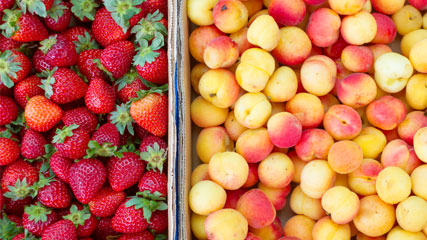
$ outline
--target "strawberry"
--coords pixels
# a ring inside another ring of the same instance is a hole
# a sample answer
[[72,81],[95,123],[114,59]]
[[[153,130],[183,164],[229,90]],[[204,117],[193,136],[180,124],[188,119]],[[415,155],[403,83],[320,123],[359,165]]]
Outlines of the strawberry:
[[100,61],[102,65],[107,71],[111,73],[114,78],[121,78],[125,73],[129,71],[132,64],[132,59],[134,55],[135,50],[132,42],[128,41],[118,41],[107,46],[102,52],[100,57]]
[[22,227],[19,227],[20,225],[10,219],[14,215],[9,216],[5,214],[1,214],[0,223],[0,224],[2,231],[0,231],[0,239],[14,239],[14,236],[16,236],[20,234],[21,231],[22,233]]
[[153,235],[147,230],[145,230],[139,233],[130,233],[124,234],[117,240],[153,240],[155,239]]
[[143,8],[146,8],[148,12],[154,12],[157,10],[158,10],[165,16],[169,15],[168,14],[168,1],[166,0],[145,0],[143,4]]
[[95,38],[100,45],[104,48],[113,43],[116,42],[128,39],[130,35],[130,30],[125,31],[116,23],[111,14],[104,6],[96,12],[94,20],[92,23],[92,31]]
[[0,95],[5,96],[12,96],[13,91],[12,90],[14,89],[6,87],[0,80]]
[[35,131],[31,129],[28,129],[25,133],[23,139],[22,137],[21,146],[21,153],[24,158],[31,159],[35,159],[42,156],[46,153],[45,148],[45,146],[47,143],[43,136],[38,132]]
[[12,10],[6,9],[2,12],[6,15],[3,16],[4,23],[0,27],[4,32],[5,36],[12,39],[20,42],[24,42],[41,41],[48,37],[48,33],[46,29],[42,23],[37,16],[27,13],[23,13],[19,10]]
[[97,114],[107,113],[111,112],[114,108],[115,104],[115,95],[114,88],[110,85],[100,78],[95,78],[90,82],[85,98],[85,103],[88,109]]
[[0,12],[4,12],[2,11],[6,9],[12,8],[15,3],[15,0],[3,0],[5,1],[1,1],[0,4]]
[[[19,50],[20,48],[24,43],[16,41],[10,38],[7,38],[1,34],[0,35],[0,52],[3,52],[7,50]],[[1,8],[1,6],[0,5],[0,10]],[[3,10],[1,10],[0,11],[1,12]],[[2,2],[4,2],[3,0]],[[14,0],[13,2],[15,2]],[[0,4],[1,5],[1,3]]]
[[72,221],[74,225],[77,229],[77,237],[87,237],[91,235],[95,230],[98,223],[98,221],[95,217],[95,216],[90,213],[88,208],[87,206],[83,207],[81,205],[77,204],[73,204],[70,209],[68,215],[67,215],[62,218]]
[[71,124],[73,125],[63,127],[62,129],[57,129],[56,134],[52,141],[52,142],[57,150],[64,157],[75,159],[79,159],[86,155],[86,151],[90,138],[89,134],[86,131],[75,124]]
[[23,199],[30,195],[32,192],[31,186],[38,181],[38,174],[36,170],[33,166],[26,162],[19,160],[7,166],[3,174],[1,181],[1,188],[3,192],[5,197],[9,198],[15,201]]
[[152,89],[145,91],[138,92],[139,100],[132,102],[130,109],[130,113],[135,122],[142,127],[147,130],[151,133],[157,136],[161,137],[165,136],[167,131],[168,117],[168,98],[160,92],[164,89],[168,87],[165,85],[160,88]]
[[30,233],[28,232],[24,232],[26,233],[21,233],[15,236],[12,240],[38,240],[38,238],[37,238]]
[[41,132],[45,132],[52,128],[61,120],[63,113],[60,107],[55,103],[43,96],[33,96],[28,102],[25,108],[24,115],[27,123],[29,127],[37,131]]
[[[83,51],[88,49],[99,48],[99,47],[94,38],[90,30],[84,27],[80,26],[75,26],[65,30],[62,34],[69,41],[74,43],[76,47],[77,52],[79,53]],[[78,51],[78,47],[77,43],[81,40],[80,39],[88,37],[88,43],[93,44],[94,44],[94,47],[85,49],[80,51]]]
[[38,184],[40,188],[38,189],[37,194],[37,200],[44,205],[48,207],[55,208],[65,208],[70,206],[71,202],[71,195],[69,190],[66,184],[58,179],[54,179],[50,180],[45,180],[44,184],[40,179]]
[[99,5],[97,1],[87,0],[71,0],[70,2],[72,5],[71,11],[72,11],[75,17],[79,20],[84,22],[93,21],[97,9],[95,8],[99,7]]
[[115,155],[120,142],[120,135],[115,125],[110,123],[106,123],[99,128],[92,136],[91,140],[89,144],[89,148],[87,152],[89,157],[95,156],[108,157]]
[[123,29],[123,32],[125,32],[129,29],[130,25],[130,20],[133,16],[138,14],[141,12],[141,8],[137,8],[142,4],[143,0],[104,0],[104,4],[106,8],[111,14],[112,17],[116,23],[117,24]]
[[157,211],[153,212],[151,218],[150,217],[149,228],[152,230],[156,233],[163,233],[167,231],[168,227],[168,211],[166,210],[162,210],[164,211]]
[[47,17],[43,19],[45,24],[48,29],[54,31],[59,32],[65,30],[68,26],[70,24],[72,15],[71,11],[71,7],[69,3],[66,3],[60,0],[55,0],[53,6],[49,9],[47,13]]
[[129,104],[122,104],[116,106],[116,110],[115,111],[110,113],[109,120],[111,120],[111,123],[115,124],[115,125],[122,137],[125,133],[126,128],[130,134],[134,136],[134,130],[133,125],[134,121],[130,114],[129,108],[130,110],[130,108]]
[[90,212],[94,215],[98,217],[108,217],[113,215],[119,206],[125,199],[125,193],[121,191],[117,192],[108,187],[104,187],[104,188],[100,190],[94,198],[90,201],[88,205],[89,205]]
[[40,87],[45,90],[45,96],[55,102],[59,104],[64,104],[69,103],[84,97],[86,93],[88,86],[75,72],[67,68],[59,68],[59,69],[55,67],[52,71],[47,70],[43,74],[46,78],[42,80],[42,84]]
[[31,197],[27,197],[22,199],[16,200],[11,199],[6,197],[4,200],[5,200],[5,204],[4,211],[5,212],[8,214],[13,214],[18,216],[22,216],[23,215],[25,206],[29,205],[33,202]]
[[136,35],[136,39],[139,40],[144,39],[148,41],[150,41],[156,38],[161,40],[164,45],[164,38],[167,34],[167,26],[165,26],[162,22],[163,16],[164,15],[158,11],[160,10],[156,10],[156,11],[152,13],[148,13],[146,17],[141,19],[138,24],[133,27],[131,33],[135,33]]
[[31,71],[31,63],[29,59],[22,53],[18,51],[14,50],[6,50],[0,54],[0,62],[5,66],[0,69],[0,77],[2,84],[9,88],[13,87],[16,83],[24,79]]
[[143,3],[140,4],[136,6],[135,7],[141,10],[140,12],[134,15],[129,19],[129,23],[130,27],[132,27],[136,25],[140,20],[148,14],[148,9],[147,9],[143,7]]
[[105,182],[107,173],[105,168],[103,164],[98,160],[94,159],[84,159],[74,164],[70,167],[69,174],[69,182],[72,190],[77,200],[84,204],[89,203],[96,195],[96,194],[102,187]]
[[165,162],[167,158],[167,143],[162,139],[158,137],[152,135],[147,137],[143,139],[140,145],[141,158],[145,161],[147,162],[147,170],[157,170],[157,169],[161,172],[163,171],[163,167]]
[[45,55],[45,59],[48,64],[52,66],[63,67],[67,67],[76,64],[77,60],[77,55],[75,47],[73,43],[67,40],[64,36],[56,34],[52,34],[46,39],[40,42],[39,50],[41,50]]
[[66,183],[69,183],[68,177],[70,168],[73,163],[73,160],[69,158],[64,157],[58,152],[56,152],[51,156],[50,161],[50,165],[51,169],[59,179]]
[[32,14],[35,14],[39,16],[44,18],[47,16],[47,12],[52,6],[54,2],[54,0],[40,0],[30,1],[20,0],[16,2],[18,3],[18,5],[23,12],[26,13],[27,11]]
[[143,192],[148,190],[151,194],[154,194],[155,192],[159,192],[163,198],[167,195],[167,182],[168,178],[167,178],[166,174],[162,173],[163,172],[148,171],[143,175],[139,181],[138,185],[139,191]]
[[134,68],[133,68],[121,78],[115,81],[115,85],[117,93],[118,98],[121,102],[126,103],[132,99],[137,97],[137,92],[141,90],[147,90],[148,88],[143,83],[141,79]]
[[50,70],[54,68],[55,67],[51,65],[47,62],[46,55],[39,49],[37,49],[34,54],[32,60],[34,69],[38,72],[42,72],[46,70]]
[[138,53],[134,56],[134,64],[136,67],[138,74],[144,79],[151,82],[158,84],[166,84],[168,81],[168,59],[167,52],[163,49],[161,49],[162,44],[163,44],[161,39],[155,38],[150,46],[149,46],[147,41],[145,39],[140,41],[140,45],[137,49]]
[[37,77],[36,75],[32,75],[17,83],[14,88],[14,98],[16,102],[20,107],[24,109],[29,99],[37,95],[44,95],[44,90],[38,86],[41,85],[41,78]]
[[153,135],[145,129],[140,126],[136,124],[135,129],[136,136],[141,140],[145,139],[147,137]]
[[108,237],[116,236],[119,234],[113,230],[111,225],[112,219],[113,218],[101,218],[96,229],[93,234],[94,239],[99,240],[107,240]]
[[73,223],[69,220],[61,220],[45,228],[47,229],[44,231],[42,236],[42,240],[77,240],[77,232],[75,227]]
[[35,236],[40,237],[45,229],[50,225],[56,222],[58,218],[55,212],[43,206],[38,202],[38,203],[25,207],[23,216],[22,217],[23,227]]
[[99,68],[98,69],[97,63],[94,62],[94,59],[96,59],[100,58],[102,51],[103,50],[95,49],[89,49],[91,50],[86,50],[82,52],[78,55],[78,58],[77,65],[81,73],[89,80],[91,80],[95,78],[99,78],[106,79],[106,76],[103,71]]
[[0,126],[6,125],[11,123],[13,121],[18,117],[18,108],[16,104],[11,98],[4,96],[0,96]]
[[0,209],[3,209],[4,203],[4,198],[2,190],[0,188]]
[[98,124],[98,120],[96,116],[85,107],[79,107],[69,110],[65,111],[62,120],[66,126],[70,126],[70,125],[74,124],[78,125],[87,132],[91,133],[94,131]]
[[125,152],[122,157],[111,157],[108,161],[106,166],[107,170],[108,179],[111,186],[113,190],[118,191],[122,191],[130,187],[138,182],[144,172],[145,166],[144,162],[140,158],[138,155],[132,152]]

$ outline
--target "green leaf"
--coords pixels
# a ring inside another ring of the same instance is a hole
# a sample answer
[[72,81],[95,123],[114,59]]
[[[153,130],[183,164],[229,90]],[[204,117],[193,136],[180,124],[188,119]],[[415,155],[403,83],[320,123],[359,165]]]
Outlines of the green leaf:
[[159,143],[155,143],[151,146],[147,146],[147,151],[140,154],[141,158],[148,163],[147,166],[147,170],[152,170],[157,171],[158,169],[161,173],[163,170],[163,165],[167,158],[167,150],[162,148],[157,144]]
[[78,37],[78,41],[74,41],[73,43],[75,44],[76,48],[76,50],[78,54],[86,50],[93,49],[99,49],[100,47],[97,42],[93,39],[91,37],[89,33],[87,32],[85,32],[84,36],[80,35]]
[[136,49],[137,53],[134,57],[133,60],[133,65],[143,67],[146,63],[150,63],[154,62],[156,58],[161,54],[153,51],[160,49],[158,45],[162,42],[157,41],[157,39],[153,40],[151,45],[148,45],[148,41],[144,39],[141,39],[139,43],[139,47]]
[[53,75],[57,70],[59,68],[55,67],[51,70],[46,69],[45,71],[40,74],[37,75],[40,77],[45,76],[45,78],[41,80],[41,82],[42,84],[38,86],[41,88],[45,91],[45,96],[50,99],[53,94],[53,85],[55,84],[56,80],[53,76]]
[[72,124],[68,126],[65,126],[61,129],[56,129],[56,134],[53,139],[52,142],[53,143],[63,143],[67,137],[69,137],[73,136],[73,134],[72,130],[74,130],[78,128],[79,126],[80,125]]
[[51,35],[46,39],[44,39],[44,40],[40,42],[40,46],[39,48],[44,54],[48,54],[47,53],[52,47],[54,45],[57,43],[57,35]]
[[46,7],[42,0],[17,0],[18,5],[22,10],[25,14],[28,10],[31,14],[36,14],[41,17],[45,18],[47,15]]
[[124,104],[122,103],[121,105],[117,105],[115,111],[111,113],[111,118],[110,118],[113,124],[115,124],[120,134],[123,135],[126,129],[127,129],[130,134],[134,136],[134,130],[133,125],[134,121],[132,117],[129,112],[130,106],[129,104]]
[[34,205],[30,205],[25,207],[24,212],[28,214],[29,215],[28,218],[29,220],[35,222],[33,223],[37,223],[41,221],[42,223],[47,221],[47,215],[51,214],[52,212],[51,210],[41,205],[40,202],[38,202]]
[[105,157],[120,156],[124,156],[119,152],[117,151],[118,147],[113,145],[112,143],[105,142],[100,145],[97,141],[93,140],[90,140],[88,144],[88,148],[86,152],[88,154],[84,157],[87,158],[92,158],[98,156]]
[[87,220],[90,218],[91,214],[89,211],[89,209],[86,205],[82,210],[78,210],[77,206],[76,205],[72,205],[72,206],[70,209],[70,214],[67,215],[62,218],[72,221],[76,228],[80,225],[81,226],[83,226],[86,220]]
[[94,17],[97,10],[97,7],[99,7],[99,4],[94,0],[71,0],[72,7],[71,10],[75,16],[79,18],[82,21],[86,20],[84,19],[86,18],[92,21],[94,20]]
[[11,221],[6,214],[3,214],[3,218],[0,219],[0,239],[5,240],[11,240],[17,235],[21,233],[23,233],[23,227],[18,227],[15,222]]
[[164,234],[158,234],[156,235],[155,236],[155,240],[166,240],[167,238],[168,237]]
[[10,190],[2,195],[13,200],[14,201],[20,200],[32,195],[32,188],[29,186],[28,186],[26,178],[24,178],[23,177],[22,182],[19,178],[16,182],[14,186],[9,185],[7,189]]
[[55,0],[53,5],[52,6],[48,11],[47,13],[51,18],[55,20],[55,22],[58,22],[59,17],[63,16],[64,10],[68,9],[67,6],[63,5],[61,0]]
[[148,90],[139,90],[137,93],[137,97],[130,100],[133,101],[131,102],[139,100],[152,93],[164,94],[168,89],[168,84],[164,84],[164,85],[158,87],[154,87]]
[[134,15],[138,14],[141,10],[142,9],[135,7],[137,6],[141,4],[142,4],[143,0],[104,0],[104,4],[106,8],[111,14],[111,15],[114,20],[122,29],[124,33],[126,33],[130,26],[129,21]]
[[105,73],[106,73],[106,74],[110,79],[113,83],[115,79],[114,78],[112,75],[113,74],[106,69],[104,67],[101,63],[100,59],[93,59],[93,62],[97,64],[97,67]]
[[24,111],[20,111],[16,120],[5,126],[11,133],[15,133],[16,134],[20,132],[22,128],[27,126],[26,123],[24,115]]
[[3,31],[3,35],[8,38],[12,37],[19,29],[18,23],[22,13],[21,12],[20,10],[16,10],[4,9],[3,12],[4,14],[2,18],[3,22],[4,22],[0,27]]
[[16,78],[19,71],[22,70],[21,63],[22,62],[16,61],[15,60],[16,56],[12,51],[8,50],[7,50],[0,54],[0,74],[1,80],[6,87],[10,88],[14,86],[14,83],[11,78]]
[[160,22],[163,17],[163,14],[158,10],[157,10],[153,13],[149,13],[146,17],[141,19],[138,24],[133,27],[131,33],[135,33],[137,35],[135,35],[137,42],[139,42],[144,39],[148,41],[152,41],[155,37],[161,41],[161,46],[164,46],[164,38],[167,34],[167,30],[165,26]]

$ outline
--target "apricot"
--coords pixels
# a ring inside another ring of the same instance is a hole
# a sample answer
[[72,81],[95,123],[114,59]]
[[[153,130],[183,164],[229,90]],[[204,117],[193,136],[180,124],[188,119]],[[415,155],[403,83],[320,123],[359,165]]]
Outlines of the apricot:
[[270,139],[275,146],[282,148],[289,148],[295,146],[301,137],[302,131],[302,127],[300,122],[295,116],[288,112],[281,112],[274,115],[269,119],[267,123],[267,127]]
[[204,180],[210,180],[209,173],[209,168],[208,170],[209,165],[207,164],[201,164],[197,166],[192,172],[190,180],[190,185],[191,187],[195,185],[197,183]]
[[385,202],[391,204],[396,204],[404,200],[410,195],[411,191],[411,179],[409,175],[405,171],[398,167],[391,166],[383,169],[378,175],[376,183],[376,189],[379,197]]
[[323,106],[320,100],[317,96],[307,93],[298,93],[291,99],[287,102],[286,106],[286,110],[291,113],[300,121],[303,128],[313,128],[318,126],[322,122],[324,114]]
[[310,197],[318,199],[321,198],[324,193],[331,187],[332,187],[335,181],[336,174],[329,165],[327,161],[321,160],[313,160],[306,164],[301,174],[301,188],[304,193]]
[[321,199],[315,199],[308,196],[302,191],[300,186],[297,186],[293,191],[291,194],[290,203],[290,209],[297,214],[301,214],[306,216],[313,220],[317,220],[321,218],[326,215],[326,214],[322,207],[321,203]]
[[368,121],[374,126],[379,128],[383,130],[391,130],[395,128],[405,119],[406,113],[406,109],[402,101],[394,97],[390,96],[384,96],[369,104],[366,109],[366,113]]
[[418,167],[412,172],[411,176],[412,188],[412,192],[417,196],[422,198],[427,201],[427,165],[425,164]]
[[197,63],[192,69],[190,74],[191,82],[192,87],[195,93],[200,94],[199,89],[199,82],[204,73],[208,71],[209,69],[206,65],[202,63]]
[[303,64],[300,72],[301,82],[305,90],[310,93],[317,96],[322,96],[328,94],[333,88],[335,84],[336,74],[336,66],[332,59],[328,57],[321,55],[313,56],[307,59]]
[[328,162],[331,168],[336,172],[342,174],[346,174],[350,173],[359,168],[362,162],[363,158],[363,154],[362,150],[358,144],[352,141],[346,140],[342,141],[339,141],[333,144],[329,151],[328,156]]
[[283,230],[284,230],[284,235],[287,236],[300,238],[298,239],[312,240],[312,231],[315,224],[315,221],[303,215],[296,215],[292,217],[285,223]]
[[374,59],[374,56],[370,48],[365,46],[361,46],[349,45],[342,52],[341,59],[343,64],[345,68],[353,72],[368,72],[372,67]]
[[396,218],[398,223],[400,227],[407,231],[413,232],[417,232],[422,231],[427,224],[427,202],[423,199],[419,197],[415,196],[411,196],[405,200],[400,203],[399,204],[396,209]]
[[225,129],[228,134],[229,138],[234,141],[237,141],[238,138],[247,128],[240,124],[237,120],[234,115],[234,111],[230,111],[228,116],[224,124]]
[[413,46],[419,41],[427,38],[427,30],[425,29],[418,29],[420,30],[416,30],[409,33],[404,36],[403,37],[400,43],[400,47],[403,55],[407,57],[409,57],[410,52]]
[[390,15],[396,12],[402,8],[404,6],[405,0],[371,0],[372,5],[375,10],[381,13],[385,14]]
[[257,13],[258,12],[263,8],[263,1],[261,0],[244,0],[246,1],[242,1],[242,2],[246,7],[248,11],[248,16],[250,17]]
[[242,195],[237,203],[236,209],[246,218],[250,227],[255,228],[262,228],[272,224],[276,217],[276,211],[272,203],[267,197],[264,192],[258,189],[252,189]]
[[358,232],[357,235],[356,240],[386,240],[385,236],[375,237],[371,237],[364,234],[360,232]]
[[332,10],[336,12],[341,15],[350,15],[355,14],[361,10],[364,6],[366,2],[366,0],[328,0],[329,4]]
[[361,11],[353,15],[346,16],[342,19],[341,28],[341,34],[345,41],[353,45],[362,45],[366,43],[370,42],[375,38],[377,30],[377,26],[375,18],[369,13],[364,11]]
[[258,167],[258,175],[261,182],[268,187],[275,188],[283,188],[287,186],[291,181],[293,177],[294,171],[294,167],[292,162],[290,158],[285,154],[278,152],[276,152],[271,154],[265,159],[261,161]]
[[357,111],[350,107],[345,105],[335,105],[330,107],[323,120],[323,124],[325,129],[334,139],[339,140],[344,140],[351,139],[359,135],[362,128],[362,124],[361,119]]
[[271,104],[263,93],[246,93],[237,100],[234,110],[235,116],[239,123],[248,128],[255,129],[260,127],[264,125],[267,121],[270,116],[271,112]]
[[427,73],[427,61],[425,57],[427,53],[426,46],[427,48],[427,39],[424,39],[414,44],[410,51],[409,56],[409,58],[415,70],[416,70],[421,73]]
[[422,163],[418,158],[415,153],[413,147],[409,145],[401,139],[397,139],[389,142],[385,147],[381,156],[381,162],[384,167],[393,166],[399,167],[404,170],[409,174],[418,166],[422,164]]
[[209,42],[204,51],[203,56],[204,63],[211,69],[226,68],[232,66],[237,60],[239,56],[239,52],[237,44],[228,36],[222,36],[215,38]]
[[382,54],[378,59],[377,59],[374,66],[375,68],[375,79],[379,87],[386,92],[391,93],[396,93],[404,89],[407,83],[413,72],[413,68],[410,61],[405,56],[393,52]]
[[241,1],[237,0],[219,0],[213,9],[212,16],[213,14],[213,20],[216,27],[225,33],[233,33],[238,31],[246,25],[248,20],[248,11],[245,5]]
[[422,16],[420,11],[414,7],[410,5],[406,5],[392,15],[392,18],[396,26],[397,32],[402,36],[407,34],[422,27]]
[[240,188],[236,190],[228,190],[226,191],[227,197],[224,207],[225,208],[229,208],[236,209],[237,203],[241,196],[249,190],[250,189],[244,188]]
[[231,106],[236,102],[239,95],[240,89],[237,83],[233,73],[225,69],[212,69],[203,74],[200,80],[199,85],[199,89],[200,93],[206,100],[210,102],[217,107],[222,108],[227,108]]
[[372,41],[372,43],[383,44],[388,44],[394,41],[397,32],[395,23],[393,21],[390,17],[384,14],[378,13],[372,13],[372,16],[375,18],[377,26],[377,31],[375,37]]
[[377,161],[369,158],[363,160],[362,163],[358,169],[352,172],[348,176],[348,183],[351,190],[360,195],[365,196],[376,194],[376,180],[379,173],[384,169],[382,165]]
[[413,144],[415,152],[418,158],[425,163],[427,163],[427,127],[422,127],[424,128],[419,129],[414,136]]
[[411,232],[403,230],[401,227],[397,226],[396,225],[387,235],[387,240],[398,240],[402,239],[409,240],[423,240],[427,239],[427,237],[421,232]]
[[257,183],[258,183],[259,178],[258,173],[258,163],[250,163],[248,164],[249,168],[249,172],[248,177],[244,185],[243,186],[244,188],[248,188],[253,186]]
[[377,94],[377,87],[375,81],[369,75],[361,73],[354,73],[356,74],[351,74],[341,80],[337,90],[337,94],[340,101],[345,104],[354,108],[357,108],[365,106],[372,102],[375,98]]
[[277,216],[274,221],[274,222],[267,226],[262,228],[255,228],[249,227],[250,231],[260,239],[265,240],[275,240],[280,238],[283,234],[282,228],[282,224],[279,218]]
[[281,66],[275,71],[268,81],[263,91],[263,92],[268,98],[272,102],[284,102],[289,100],[294,97],[297,91],[298,84],[298,80],[294,70],[289,67],[285,66]]
[[309,37],[313,44],[319,47],[327,47],[331,46],[338,40],[340,27],[341,25],[341,20],[338,14],[332,10],[328,8],[320,8],[312,13],[310,16],[306,31]]
[[334,143],[334,141],[327,131],[320,129],[315,128],[313,129],[308,129],[303,131],[299,142],[296,144],[295,149],[296,153],[300,159],[306,161],[310,161],[314,159],[326,159],[328,155],[329,150]]
[[191,229],[193,234],[197,239],[202,240],[206,240],[208,239],[205,231],[204,224],[207,217],[207,216],[200,215],[193,213],[191,215]]
[[288,185],[282,188],[272,188],[265,185],[261,182],[258,185],[258,189],[259,189],[264,192],[275,208],[278,211],[284,208],[286,204],[288,194],[289,194],[291,189],[290,185]]
[[307,162],[298,157],[295,151],[290,151],[288,154],[292,161],[294,166],[294,175],[292,181],[296,183],[300,183],[300,179],[302,171]]
[[241,55],[248,49],[254,47],[248,40],[247,35],[248,31],[248,27],[243,27],[238,31],[234,33],[230,34],[229,38],[230,37],[237,45],[239,50],[239,55]]
[[280,24],[289,26],[293,26],[297,25],[303,20],[306,13],[306,8],[305,4],[303,0],[271,0],[268,6],[268,13],[274,18],[276,22]]
[[220,108],[215,106],[211,103],[205,100],[201,95],[193,100],[190,110],[191,112],[191,118],[194,124],[200,127],[214,127],[220,125],[225,122],[228,115],[228,108]]
[[351,236],[351,233],[349,225],[347,224],[340,225],[333,222],[329,216],[327,216],[317,221],[313,228],[313,240],[333,240],[335,239],[350,240]]
[[414,74],[409,80],[407,84],[405,93],[406,95],[406,100],[410,107],[417,110],[423,110],[427,108],[427,74]]
[[189,205],[191,210],[195,213],[201,215],[208,215],[213,212],[223,208],[226,200],[226,193],[224,189],[218,184],[212,181],[208,180],[204,180],[197,183],[190,189],[189,196]]
[[244,239],[248,232],[248,222],[242,214],[237,211],[233,209],[222,209],[212,213],[206,218],[205,223],[205,229],[208,239],[229,240],[235,240]]
[[348,188],[340,186],[335,187],[331,188],[327,191],[324,194],[321,201],[323,209],[330,214],[331,219],[338,224],[346,224],[352,221],[357,214],[359,210],[360,205],[359,204],[359,200],[358,195],[353,192],[348,189]]
[[254,45],[258,46],[267,51],[271,51],[278,45],[280,38],[280,32],[279,27],[273,18],[269,15],[263,15],[256,18],[251,24],[248,31],[247,36],[249,42]]
[[212,10],[216,4],[217,4],[218,0],[189,0],[187,3],[187,13],[190,20],[195,24],[200,26],[204,26],[213,24],[214,22],[212,14]]
[[[204,61],[204,52],[208,44],[214,39],[221,36],[226,36],[218,28],[213,25],[207,26],[201,26],[197,28],[192,31],[189,37],[189,49],[191,54],[196,61],[203,63]],[[201,3],[210,1],[211,2],[217,2],[217,0],[204,0],[199,2]],[[188,6],[189,7],[190,2],[197,4],[197,0],[189,1]]]
[[229,190],[235,190],[243,186],[247,180],[249,169],[248,164],[244,158],[240,154],[233,152],[220,152],[213,155],[209,163],[209,175],[212,180],[220,184],[224,189]]
[[298,65],[304,62],[310,55],[312,48],[312,44],[307,34],[301,29],[297,27],[292,26],[288,26],[280,29],[280,39],[278,44],[276,48],[272,52],[272,54],[277,61],[283,65],[294,66]]
[[406,142],[411,145],[413,145],[413,138],[416,132],[421,128],[427,126],[427,118],[422,111],[414,111],[407,114],[405,120],[401,123],[399,124],[398,129],[398,133],[400,138]]
[[263,128],[257,129],[249,129],[242,133],[239,137],[236,143],[236,152],[240,154],[245,158],[248,163],[255,163],[265,159],[271,152],[274,146],[270,139],[268,135],[267,129]]

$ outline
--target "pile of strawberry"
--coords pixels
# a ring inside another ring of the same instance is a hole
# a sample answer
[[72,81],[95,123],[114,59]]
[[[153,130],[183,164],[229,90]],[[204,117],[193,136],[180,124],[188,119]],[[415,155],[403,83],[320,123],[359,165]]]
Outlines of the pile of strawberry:
[[166,140],[168,116],[167,84],[168,80],[168,61],[166,45],[167,33],[167,0],[13,0],[0,0],[0,7],[0,180],[0,240],[37,239],[48,240],[165,239],[168,225],[167,218],[167,144]]

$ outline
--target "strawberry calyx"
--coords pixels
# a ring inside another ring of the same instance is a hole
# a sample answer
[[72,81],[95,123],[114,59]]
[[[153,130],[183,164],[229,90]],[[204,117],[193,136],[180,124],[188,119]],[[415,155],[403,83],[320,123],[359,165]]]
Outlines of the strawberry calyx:
[[39,48],[44,54],[48,54],[47,53],[57,42],[57,35],[55,34],[56,35],[52,35],[40,42],[40,46]]
[[50,185],[51,182],[55,182],[54,175],[53,175],[49,177],[45,177],[42,173],[44,173],[40,169],[39,178],[38,182],[34,183],[32,187],[31,185],[31,194],[32,198],[35,198],[37,196],[38,192],[38,190],[46,186]]
[[41,73],[37,74],[37,76],[42,77],[41,84],[42,82],[42,84],[38,86],[44,90],[45,90],[45,96],[50,99],[50,98],[53,94],[53,84],[55,84],[56,80],[53,76],[53,74],[57,71],[58,67],[55,67],[51,70],[47,69]]
[[61,129],[56,129],[56,134],[53,139],[52,142],[53,143],[63,143],[67,137],[69,137],[73,136],[73,132],[71,132],[79,127],[79,125],[73,124],[72,124],[68,126],[65,126]]
[[86,50],[93,49],[98,49],[100,48],[97,42],[93,39],[91,39],[91,37],[88,32],[84,32],[86,33],[83,35],[79,35],[78,37],[78,41],[76,41],[72,42],[75,44],[77,53],[78,54]]
[[162,95],[163,94],[168,90],[168,84],[164,84],[164,85],[156,87],[153,87],[147,90],[139,90],[137,93],[137,97],[130,100],[133,102],[139,100],[150,94],[155,93]]
[[157,191],[153,194],[149,192],[151,191],[146,190],[145,191],[136,193],[136,196],[131,197],[129,201],[126,202],[125,206],[128,207],[133,207],[137,210],[138,209],[143,209],[143,214],[145,219],[150,223],[151,216],[154,211],[159,210],[166,210],[168,206],[167,205],[164,201],[166,200],[165,197],[160,196],[163,195]]
[[125,87],[126,85],[130,85],[136,78],[141,78],[137,72],[135,68],[131,68],[124,76],[114,82],[115,85],[117,85],[117,91],[119,91]]
[[0,25],[0,29],[4,30],[2,34],[7,38],[9,38],[13,36],[19,29],[18,23],[22,13],[20,10],[16,9],[17,10],[4,9],[3,11],[4,15],[3,15],[2,19],[4,23]]
[[117,24],[118,25],[122,28],[123,32],[126,33],[130,26],[129,20],[135,15],[139,13],[142,9],[135,7],[141,4],[145,0],[104,0],[104,4],[106,8],[111,14],[111,16]]
[[23,227],[21,226],[17,226],[15,222],[11,221],[6,214],[5,215],[4,213],[2,218],[0,218],[0,239],[6,240],[10,240],[14,238],[17,235],[22,233],[23,231]]
[[46,7],[42,0],[18,0],[17,3],[20,8],[25,14],[27,11],[31,13],[32,14],[36,14],[41,17],[45,18],[47,16],[47,12]]
[[71,10],[74,15],[82,21],[86,20],[84,19],[86,18],[92,21],[94,20],[95,12],[96,14],[97,7],[99,7],[99,3],[96,2],[98,1],[90,0],[71,0],[72,7]]
[[166,240],[167,238],[168,237],[164,234],[157,234],[153,233],[154,231],[152,233],[154,236],[155,234],[155,240]]
[[86,154],[85,158],[93,158],[94,156],[109,157],[115,156],[118,157],[122,157],[123,155],[121,152],[117,151],[118,147],[113,145],[112,143],[105,142],[100,145],[97,141],[93,140],[90,140],[88,144],[88,149],[86,150],[87,156]]
[[53,5],[52,6],[48,11],[47,13],[49,16],[50,17],[55,20],[56,23],[61,16],[63,15],[65,9],[66,11],[67,7],[68,6],[63,5],[61,0],[55,0]]
[[93,62],[97,64],[97,67],[105,73],[110,79],[110,80],[114,81],[114,77],[113,77],[111,72],[106,69],[102,64],[100,60],[101,59],[93,59]]
[[136,37],[137,41],[144,39],[148,41],[150,41],[155,38],[160,40],[162,41],[162,45],[164,45],[164,36],[167,36],[167,30],[165,26],[160,22],[163,17],[163,14],[158,10],[157,10],[153,13],[149,13],[146,17],[141,19],[138,24],[133,27],[131,33],[136,33]]
[[152,146],[147,146],[146,151],[141,153],[140,157],[145,161],[148,163],[147,166],[147,170],[152,170],[156,171],[158,169],[161,173],[163,170],[163,165],[167,158],[167,150],[160,147],[158,143],[154,143]]
[[45,207],[40,204],[40,202],[36,202],[38,203],[28,206],[27,205],[24,209],[24,212],[28,214],[28,218],[29,220],[34,222],[35,223],[42,222],[46,222],[47,220],[47,215],[51,214],[52,212],[52,210]]
[[150,63],[154,62],[156,58],[160,56],[160,54],[161,53],[155,52],[155,50],[159,50],[162,46],[162,40],[155,38],[154,38],[150,46],[146,39],[140,39],[138,43],[139,43],[139,45],[136,49],[137,53],[134,57],[133,60],[133,65],[143,67],[146,63]]
[[17,72],[21,70],[22,70],[21,63],[19,62],[15,62],[16,55],[11,51],[7,50],[0,54],[0,77],[2,82],[6,87],[10,88],[14,86],[14,83],[11,78],[16,78],[17,76]]
[[111,113],[111,118],[110,116],[111,121],[117,128],[120,134],[123,135],[126,129],[127,129],[130,134],[134,136],[134,130],[133,125],[134,121],[130,114],[130,106],[131,105],[122,103],[121,105],[117,105],[115,111]]
[[89,211],[89,209],[86,205],[82,210],[78,210],[77,206],[76,205],[72,205],[70,209],[70,214],[67,215],[62,218],[69,220],[74,224],[76,228],[80,225],[82,226],[86,223],[84,222],[89,219],[91,215]]
[[[28,127],[25,120],[24,112],[23,111],[19,113],[17,119],[9,124],[5,126],[10,132],[11,133],[15,133],[15,134],[19,133],[22,129]],[[18,141],[17,138],[16,141]]]
[[18,179],[15,184],[14,186],[8,186],[8,189],[9,191],[3,194],[3,196],[11,199],[14,201],[20,200],[32,195],[33,189],[31,186],[28,186],[27,179],[25,178],[21,179],[23,180]]

